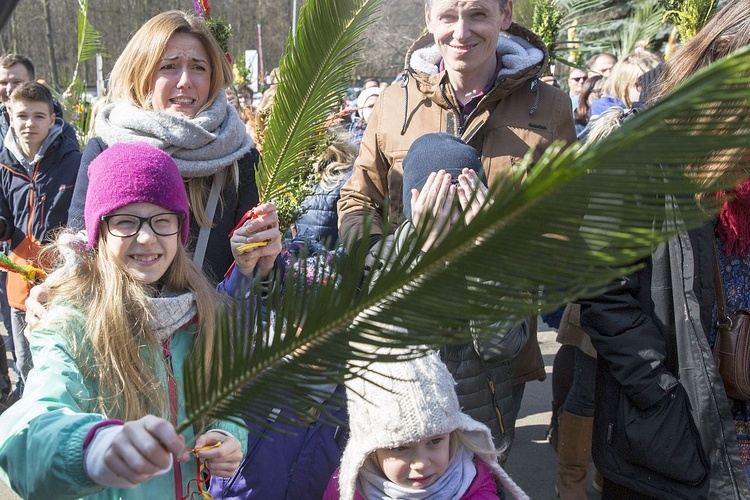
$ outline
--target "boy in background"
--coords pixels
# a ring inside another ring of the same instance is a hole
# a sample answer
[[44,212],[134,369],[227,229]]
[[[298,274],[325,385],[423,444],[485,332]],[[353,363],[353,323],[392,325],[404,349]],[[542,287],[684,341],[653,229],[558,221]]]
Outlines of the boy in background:
[[[25,82],[13,90],[7,105],[10,124],[0,155],[0,240],[8,242],[11,260],[21,265],[35,264],[35,259],[41,245],[46,242],[50,230],[65,224],[81,157],[78,143],[63,131],[64,121],[55,115],[53,96],[45,86],[36,82]],[[24,335],[25,323],[25,301],[32,285],[16,273],[8,273],[6,286],[11,312],[15,357],[21,376],[20,385],[33,365],[28,342]],[[16,392],[19,396],[23,389],[21,384]]]

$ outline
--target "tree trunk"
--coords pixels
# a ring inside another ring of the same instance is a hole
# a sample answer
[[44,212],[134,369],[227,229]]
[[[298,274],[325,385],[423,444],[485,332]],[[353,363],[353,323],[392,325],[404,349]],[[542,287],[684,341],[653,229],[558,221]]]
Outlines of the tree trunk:
[[52,29],[52,23],[49,5],[49,0],[42,0],[43,9],[45,21],[46,31],[45,35],[46,39],[47,51],[49,66],[54,84],[54,87],[58,89],[62,88],[57,67],[57,62],[54,49],[55,45]]

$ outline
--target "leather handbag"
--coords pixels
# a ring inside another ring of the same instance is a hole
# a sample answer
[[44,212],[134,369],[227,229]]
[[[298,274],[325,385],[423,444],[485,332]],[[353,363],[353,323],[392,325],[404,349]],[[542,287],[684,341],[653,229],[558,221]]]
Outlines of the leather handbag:
[[718,333],[714,348],[714,354],[727,395],[733,399],[746,401],[750,400],[750,310],[740,308],[728,315],[717,255],[716,259],[714,283],[718,315]]

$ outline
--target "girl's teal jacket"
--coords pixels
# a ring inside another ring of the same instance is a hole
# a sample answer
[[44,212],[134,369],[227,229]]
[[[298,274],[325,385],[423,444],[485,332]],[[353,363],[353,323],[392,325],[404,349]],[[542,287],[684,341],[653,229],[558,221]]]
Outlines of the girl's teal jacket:
[[[91,428],[106,418],[95,410],[98,391],[98,383],[83,374],[73,354],[73,345],[82,346],[86,330],[86,317],[80,310],[66,305],[56,304],[49,311],[46,325],[34,330],[30,345],[36,367],[30,372],[22,399],[0,416],[0,476],[17,493],[27,499],[57,499],[78,498],[115,499],[160,499],[181,498],[188,494],[187,483],[197,475],[195,458],[181,465],[183,493],[175,492],[175,470],[153,478],[132,489],[105,488],[91,481],[84,469],[84,439]],[[183,369],[195,339],[196,329],[194,324],[177,329],[168,340],[172,358],[172,366],[178,389],[178,422],[185,418],[183,383]],[[230,432],[242,443],[244,455],[247,431],[229,422],[218,422],[212,427]],[[168,382],[166,364],[155,363],[162,368],[158,373],[166,388]],[[162,352],[145,353],[157,361],[163,356]],[[183,433],[187,443],[193,438],[193,430]],[[197,491],[193,482],[191,491]]]

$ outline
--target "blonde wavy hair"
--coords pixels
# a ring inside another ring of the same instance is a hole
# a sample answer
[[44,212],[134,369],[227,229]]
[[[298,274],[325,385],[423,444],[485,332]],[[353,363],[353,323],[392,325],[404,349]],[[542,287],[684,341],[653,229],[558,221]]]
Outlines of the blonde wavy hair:
[[320,156],[317,162],[315,174],[321,178],[319,182],[324,191],[329,191],[337,186],[348,170],[352,168],[357,152],[349,139],[348,133],[340,128],[333,128],[329,130],[329,135],[333,135],[333,141],[323,152]]
[[602,87],[602,95],[616,97],[622,101],[629,108],[633,108],[633,103],[629,96],[629,91],[631,87],[636,86],[638,77],[655,68],[663,61],[661,57],[643,48],[637,48],[636,50],[614,65],[609,76],[605,80]]
[[[161,356],[149,356],[144,353],[161,353],[161,348],[151,325],[151,316],[146,299],[155,293],[155,287],[136,280],[127,269],[123,267],[108,248],[105,234],[100,239],[100,243],[95,250],[86,250],[79,237],[78,245],[70,245],[72,231],[66,230],[51,244],[43,248],[39,262],[52,262],[56,268],[67,266],[65,279],[57,280],[50,287],[50,301],[74,305],[82,310],[86,323],[86,335],[81,343],[73,343],[73,354],[84,376],[96,381],[100,387],[96,402],[96,410],[107,417],[129,421],[151,414],[169,416],[169,404],[167,388],[158,377],[160,363],[168,373],[170,369]],[[197,332],[205,342],[202,362],[210,374],[211,356],[214,344],[216,304],[224,304],[197,265],[192,262],[180,244],[174,259],[158,284],[178,293],[193,292],[197,307]],[[72,251],[77,255],[76,260],[64,256]],[[48,323],[44,320],[40,327]]]
[[[192,13],[174,10],[158,14],[146,22],[132,37],[115,63],[110,75],[109,102],[124,100],[141,109],[151,110],[151,80],[167,45],[172,36],[178,33],[185,33],[195,36],[202,44],[208,55],[211,71],[209,93],[212,97],[198,113],[208,108],[219,93],[232,84],[233,80],[232,68],[224,53],[210,32],[204,20]],[[208,194],[207,178],[196,177],[185,180],[192,215],[200,227],[210,227],[211,223],[205,213],[205,205]],[[237,185],[235,164],[227,165],[224,185]]]

